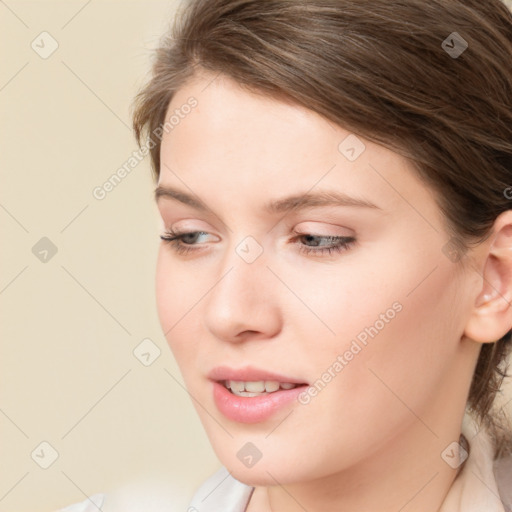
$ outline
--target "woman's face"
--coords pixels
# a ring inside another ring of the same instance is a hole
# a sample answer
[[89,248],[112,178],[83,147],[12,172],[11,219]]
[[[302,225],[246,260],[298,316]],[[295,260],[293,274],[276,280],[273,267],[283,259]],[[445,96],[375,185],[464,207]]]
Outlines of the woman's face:
[[467,292],[475,277],[460,271],[449,250],[449,238],[433,193],[416,177],[409,162],[397,154],[349,132],[307,109],[244,91],[228,78],[206,74],[195,78],[174,95],[166,119],[175,116],[162,140],[158,205],[162,220],[162,236],[167,229],[183,235],[179,246],[164,241],[159,248],[156,282],[158,313],[164,331],[200,417],[218,457],[237,479],[254,484],[310,480],[354,467],[409,436],[440,453],[447,441],[437,435],[452,417],[462,413],[453,401],[464,404],[476,351],[461,340],[474,296]]

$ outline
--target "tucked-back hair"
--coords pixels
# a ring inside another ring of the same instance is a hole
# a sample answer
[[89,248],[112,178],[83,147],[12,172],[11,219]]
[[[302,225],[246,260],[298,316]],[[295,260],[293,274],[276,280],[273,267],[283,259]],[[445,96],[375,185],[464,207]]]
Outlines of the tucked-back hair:
[[[136,98],[133,122],[136,138],[140,145],[145,133],[153,140],[151,155],[154,177],[158,178],[160,170],[160,137],[154,135],[164,123],[168,105],[174,94],[200,69],[231,77],[247,90],[302,105],[354,133],[385,146],[410,159],[419,177],[434,190],[455,250],[463,257],[469,247],[486,239],[497,216],[512,207],[512,135],[512,13],[498,0],[405,0],[398,2],[387,0],[193,0],[183,4],[172,31],[166,34],[157,50],[150,80]],[[507,420],[502,409],[492,406],[506,374],[511,332],[482,346],[468,397],[468,405],[496,438],[496,456],[502,455],[507,445]],[[454,265],[463,265],[465,258],[455,258]]]

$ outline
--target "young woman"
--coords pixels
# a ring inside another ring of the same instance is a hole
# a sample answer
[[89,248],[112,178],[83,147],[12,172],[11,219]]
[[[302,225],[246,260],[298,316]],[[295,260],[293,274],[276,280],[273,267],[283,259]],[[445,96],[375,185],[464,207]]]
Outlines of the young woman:
[[512,300],[512,15],[499,0],[311,0],[194,0],[187,3],[172,34],[164,39],[157,53],[151,80],[138,97],[133,120],[137,139],[151,153],[162,232],[156,283],[159,318],[200,418],[223,467],[196,492],[188,511],[257,512],[331,511],[358,512],[504,512],[512,510],[511,426],[503,408],[493,404],[501,387],[511,344]]

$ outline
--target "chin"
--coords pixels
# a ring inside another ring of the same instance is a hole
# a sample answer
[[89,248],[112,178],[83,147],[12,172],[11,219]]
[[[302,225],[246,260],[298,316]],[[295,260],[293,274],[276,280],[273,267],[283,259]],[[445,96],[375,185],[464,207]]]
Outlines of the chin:
[[282,449],[279,454],[274,450],[264,450],[268,455],[263,454],[259,460],[250,465],[239,458],[240,446],[244,446],[246,443],[230,443],[224,444],[220,450],[216,450],[217,456],[221,463],[232,475],[236,479],[245,484],[253,486],[273,486],[277,484],[288,484],[303,480],[307,480],[312,476],[308,473],[308,469],[302,464],[298,465],[294,458],[289,456]]
[[[247,485],[254,486],[271,486],[276,485],[276,480],[280,483],[284,483],[278,475],[280,474],[279,469],[274,468],[271,466],[260,466],[261,461],[251,468],[243,468],[237,461],[225,466],[235,479]],[[288,478],[286,483],[290,483]]]

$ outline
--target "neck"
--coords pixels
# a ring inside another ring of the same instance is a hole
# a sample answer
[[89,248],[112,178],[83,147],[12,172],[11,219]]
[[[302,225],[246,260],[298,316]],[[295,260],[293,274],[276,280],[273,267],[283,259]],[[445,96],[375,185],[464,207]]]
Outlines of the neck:
[[431,512],[439,510],[458,472],[458,468],[453,468],[441,457],[441,453],[454,441],[459,441],[460,431],[464,409],[459,407],[458,415],[442,413],[439,422],[420,421],[411,412],[412,422],[372,453],[371,457],[337,473],[311,481],[282,485],[277,482],[274,486],[256,488],[251,499],[247,512],[272,512],[285,510],[289,512],[317,512],[329,510],[342,510],[346,512],[360,512],[364,511],[381,512]]

